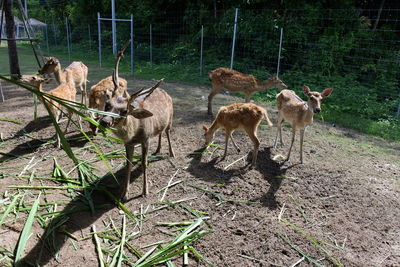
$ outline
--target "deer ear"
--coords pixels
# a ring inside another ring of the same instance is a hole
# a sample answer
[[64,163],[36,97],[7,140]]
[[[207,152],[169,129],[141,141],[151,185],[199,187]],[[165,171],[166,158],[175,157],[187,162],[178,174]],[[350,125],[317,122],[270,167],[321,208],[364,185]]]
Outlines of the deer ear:
[[202,125],[202,129],[207,132],[208,130],[208,128],[204,125]]
[[326,88],[321,94],[322,98],[326,98],[327,97],[332,93],[333,89],[334,88]]
[[142,119],[147,118],[153,116],[153,115],[154,114],[149,111],[145,109],[134,109],[131,114],[132,115],[136,118],[138,119]]
[[310,94],[310,88],[308,86],[304,86],[303,89],[304,94],[307,96],[311,95]]

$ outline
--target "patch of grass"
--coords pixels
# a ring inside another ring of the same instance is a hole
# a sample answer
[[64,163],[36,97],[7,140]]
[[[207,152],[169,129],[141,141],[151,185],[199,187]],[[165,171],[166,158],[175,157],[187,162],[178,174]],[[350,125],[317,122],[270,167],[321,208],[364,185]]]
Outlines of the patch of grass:
[[0,118],[0,121],[4,121],[11,122],[17,124],[22,124],[22,121],[9,118]]
[[399,122],[381,119],[382,120],[372,120],[368,119],[352,114],[327,109],[319,116],[316,117],[322,120],[322,118],[326,121],[339,124],[339,125],[365,133],[382,137],[386,139],[396,141],[400,141],[400,124]]

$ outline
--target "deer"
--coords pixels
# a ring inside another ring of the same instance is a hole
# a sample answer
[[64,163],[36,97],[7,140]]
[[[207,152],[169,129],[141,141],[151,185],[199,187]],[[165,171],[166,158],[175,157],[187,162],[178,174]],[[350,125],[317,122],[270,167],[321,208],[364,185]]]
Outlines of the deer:
[[[92,86],[89,92],[89,108],[96,109],[101,111],[105,111],[107,102],[114,96],[121,97],[119,96],[129,97],[129,94],[127,92],[127,82],[124,78],[119,78],[119,91],[114,93],[114,86],[112,76],[110,76],[103,79],[96,84]],[[96,135],[97,133],[97,128],[94,124],[89,124],[93,134]],[[97,121],[102,118],[96,114],[92,117]]]
[[210,93],[208,97],[208,114],[212,116],[212,100],[216,94],[218,94],[223,87],[230,92],[240,92],[245,94],[245,102],[250,102],[251,96],[256,92],[274,88],[287,89],[287,87],[280,79],[276,77],[272,77],[268,80],[264,82],[257,79],[252,75],[244,74],[235,70],[222,67],[209,71],[209,80],[211,81],[212,87]]
[[233,138],[232,133],[236,130],[241,130],[247,133],[254,145],[253,155],[251,165],[255,167],[260,142],[257,136],[257,130],[258,126],[262,120],[265,120],[270,127],[272,124],[268,117],[267,110],[253,103],[235,103],[231,105],[221,107],[210,127],[202,126],[202,127],[205,132],[205,146],[209,145],[212,141],[216,131],[221,128],[225,130],[225,143],[224,154],[221,161],[225,159],[227,152],[229,139],[231,139],[238,152],[240,151]]
[[[158,154],[161,149],[161,141],[162,135],[165,131],[168,143],[169,155],[174,158],[174,152],[171,144],[170,131],[172,125],[173,113],[173,106],[172,99],[166,91],[158,86],[163,82],[163,78],[152,87],[146,90],[143,88],[135,92],[128,98],[114,96],[109,102],[110,106],[112,107],[111,112],[118,114],[120,118],[114,118],[107,116],[102,118],[101,123],[112,128],[113,133],[119,138],[123,140],[126,152],[126,160],[127,164],[125,177],[122,183],[122,188],[120,197],[122,201],[128,201],[126,196],[129,189],[129,185],[132,168],[132,161],[135,145],[140,144],[142,151],[142,159],[141,157],[143,176],[143,181],[142,196],[148,195],[147,168],[148,162],[147,158],[149,149],[150,138],[158,136],[158,145],[154,154]],[[119,60],[117,60],[113,76],[113,81],[116,92],[119,88],[118,75],[118,64]],[[122,57],[123,50],[119,53],[118,58]]]
[[67,71],[71,71],[72,73],[73,80],[76,86],[79,86],[81,95],[82,96],[81,103],[84,103],[86,106],[86,87],[88,72],[88,67],[83,63],[79,61],[75,61],[70,64],[66,69],[62,69],[60,61],[54,57],[45,57],[45,63],[41,69],[39,70],[39,74],[49,74],[54,73],[56,80],[58,84],[66,83],[66,77]]
[[[66,82],[59,85],[54,89],[46,93],[49,95],[60,98],[70,101],[75,101],[76,95],[76,90],[72,71],[66,70]],[[61,108],[61,104],[54,100],[45,96],[41,96],[37,98],[43,103],[46,99],[48,102],[49,113],[55,117],[56,123],[59,123],[62,115]],[[21,82],[24,82],[34,86],[39,92],[44,92],[42,87],[43,83],[47,83],[50,79],[46,79],[41,77],[37,75],[23,75],[20,79]],[[70,123],[72,115],[72,111],[68,110],[68,121],[64,133],[66,132]],[[56,139],[57,137],[56,145],[59,149],[61,147],[60,138],[56,132]]]
[[313,116],[321,111],[321,102],[331,94],[333,90],[332,88],[326,88],[321,92],[311,91],[308,86],[303,86],[303,93],[307,96],[308,100],[305,102],[291,90],[282,90],[276,97],[278,111],[277,128],[277,134],[274,143],[274,148],[277,147],[278,134],[280,138],[280,145],[283,146],[282,137],[281,126],[283,122],[287,122],[292,126],[291,135],[291,142],[288,154],[285,159],[285,162],[289,160],[297,129],[300,129],[300,163],[303,164],[303,145],[305,128],[313,123]]

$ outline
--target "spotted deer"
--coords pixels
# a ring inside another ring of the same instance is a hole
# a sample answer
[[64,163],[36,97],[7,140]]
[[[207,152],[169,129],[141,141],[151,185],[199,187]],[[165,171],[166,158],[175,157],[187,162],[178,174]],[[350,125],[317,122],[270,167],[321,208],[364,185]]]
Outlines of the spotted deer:
[[308,86],[304,86],[303,91],[308,98],[306,102],[301,99],[293,90],[282,90],[276,97],[278,111],[277,130],[277,134],[274,143],[274,148],[276,148],[278,136],[279,134],[281,147],[283,145],[281,127],[282,123],[286,121],[292,126],[291,144],[290,145],[289,151],[285,160],[289,160],[291,151],[295,138],[296,130],[300,128],[300,162],[303,163],[303,145],[305,128],[313,123],[313,114],[321,112],[321,102],[331,94],[333,90],[332,88],[327,88],[320,93],[320,92],[311,91]]
[[[115,96],[120,97],[120,96],[129,97],[129,95],[127,92],[127,82],[124,78],[119,78],[119,91],[117,92],[113,91],[115,90],[112,78],[112,75],[103,79],[96,84],[92,86],[89,92],[88,99],[89,97],[89,108],[96,109],[102,111],[106,111],[106,104],[111,98]],[[89,124],[93,134],[97,134],[97,128],[94,124]],[[98,122],[102,117],[94,113],[93,118]]]
[[245,102],[250,102],[251,97],[255,92],[262,91],[275,88],[286,89],[287,87],[279,78],[273,77],[268,80],[264,82],[257,79],[252,75],[244,74],[235,70],[230,69],[221,67],[210,71],[209,76],[212,86],[210,93],[208,97],[208,114],[212,116],[212,100],[216,94],[218,94],[223,87],[230,92],[240,92],[245,94]]
[[79,61],[75,61],[70,64],[66,69],[62,69],[60,61],[54,57],[45,57],[45,63],[39,71],[40,74],[49,74],[54,73],[56,80],[59,84],[66,83],[66,75],[69,70],[72,74],[72,76],[75,86],[79,86],[82,98],[80,102],[86,104],[86,86],[88,74],[88,67],[83,63]]
[[255,166],[260,142],[257,136],[257,129],[262,119],[266,121],[268,125],[272,126],[272,124],[268,117],[266,109],[263,108],[252,103],[237,103],[227,106],[221,107],[215,119],[209,128],[204,125],[202,127],[205,132],[205,145],[210,144],[216,131],[221,128],[225,130],[225,148],[222,160],[226,158],[229,139],[231,139],[236,149],[240,151],[239,147],[236,144],[232,136],[233,131],[238,130],[245,131],[252,141],[254,145],[253,156],[251,165]]
[[[35,87],[41,92],[47,93],[49,95],[71,101],[75,101],[76,95],[76,90],[73,77],[73,73],[68,70],[65,72],[66,76],[66,81],[57,86],[56,88],[48,92],[44,92],[42,85],[50,80],[41,77],[37,75],[23,75],[20,79],[20,81],[33,85]],[[54,117],[57,123],[59,123],[62,115],[61,108],[61,104],[54,100],[45,96],[37,97],[42,102],[44,101],[43,97],[49,103],[48,105],[49,111]],[[66,132],[70,123],[72,115],[72,112],[68,110],[68,121],[64,133]],[[56,133],[57,140],[56,144],[59,149],[61,147],[59,135]]]

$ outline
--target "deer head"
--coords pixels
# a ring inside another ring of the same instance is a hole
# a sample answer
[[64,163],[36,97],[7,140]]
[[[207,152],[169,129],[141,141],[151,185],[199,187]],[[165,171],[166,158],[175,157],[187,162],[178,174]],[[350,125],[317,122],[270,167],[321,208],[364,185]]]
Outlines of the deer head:
[[53,57],[45,57],[45,63],[41,69],[39,69],[39,74],[50,74],[54,72],[56,67],[60,64],[59,60],[57,58]]
[[322,92],[312,92],[308,86],[304,86],[303,89],[304,94],[308,97],[308,99],[307,104],[309,109],[314,113],[319,113],[321,110],[321,108],[320,108],[322,100],[326,98],[332,93],[333,89],[331,88],[327,88]]
[[103,126],[113,127],[120,124],[127,119],[129,115],[137,119],[144,119],[153,116],[151,112],[145,109],[141,108],[135,106],[134,100],[141,96],[144,96],[143,102],[147,97],[149,97],[154,90],[157,89],[164,79],[159,80],[154,86],[148,89],[143,88],[133,93],[129,98],[125,98],[120,96],[114,97],[107,102],[110,108],[110,112],[117,114],[121,117],[117,118],[114,118],[110,116],[106,116],[100,121]]
[[281,80],[277,77],[273,77],[269,78],[268,82],[272,83],[275,89],[276,88],[282,89],[286,89],[288,88],[286,84],[281,81],[283,80]]
[[19,79],[21,82],[26,83],[32,85],[36,87],[40,86],[43,83],[49,83],[54,79],[52,78],[44,78],[38,75],[21,75]]
[[204,133],[205,141],[205,146],[209,145],[212,141],[214,137],[214,132],[211,131],[210,132],[208,127],[204,125],[202,125],[202,129],[206,132]]

